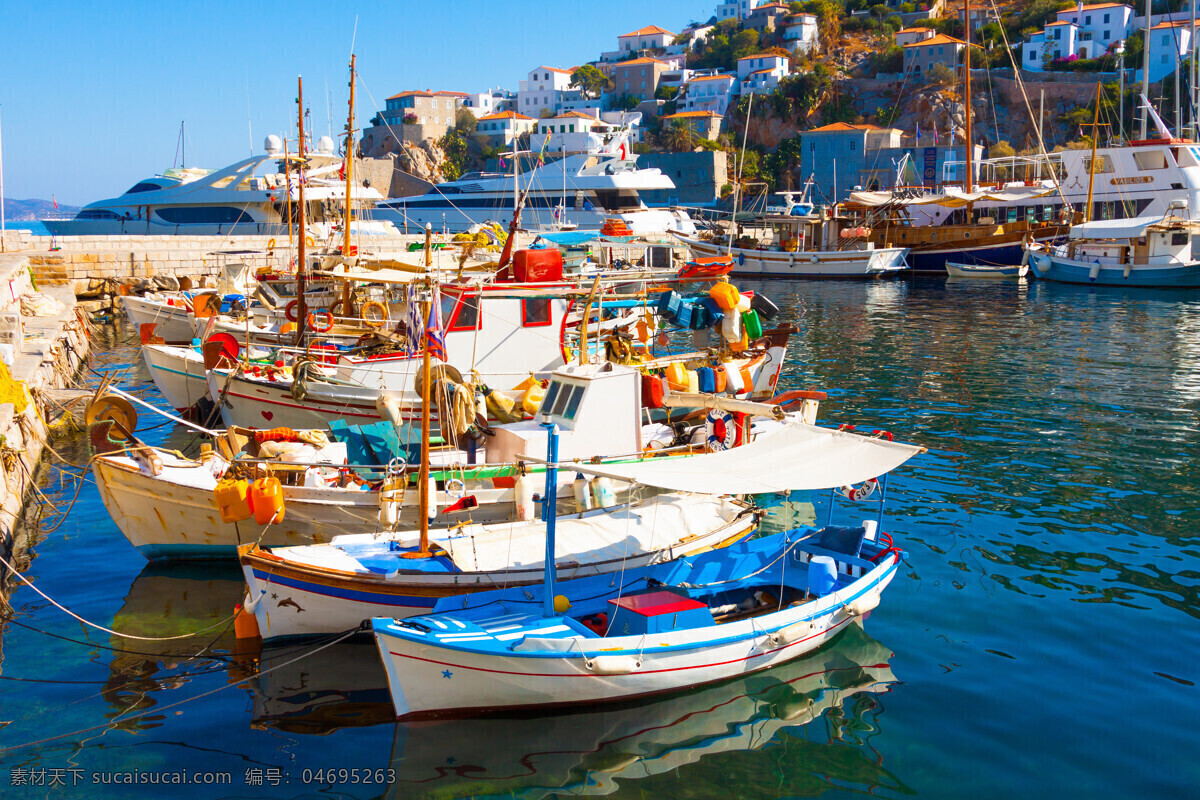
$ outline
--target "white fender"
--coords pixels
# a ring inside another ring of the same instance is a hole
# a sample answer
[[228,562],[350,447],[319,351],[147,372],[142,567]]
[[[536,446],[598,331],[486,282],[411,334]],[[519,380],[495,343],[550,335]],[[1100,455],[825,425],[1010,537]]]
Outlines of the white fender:
[[1032,259],[1033,266],[1038,272],[1044,274],[1049,271],[1051,263],[1049,256],[1034,256]]
[[770,637],[773,643],[777,644],[788,645],[808,636],[815,628],[814,622],[806,620],[789,625],[772,633]]
[[640,661],[632,656],[603,655],[595,657],[589,661],[585,659],[585,665],[594,673],[600,675],[614,675],[629,674],[640,666]]
[[1124,267],[1123,274],[1123,278],[1128,279],[1131,273],[1132,263],[1127,262]]
[[1089,270],[1088,276],[1090,281],[1095,281],[1097,278],[1100,271],[1101,266],[1099,261],[1097,260],[1092,265]]
[[849,615],[854,616],[862,616],[874,609],[879,605],[879,594],[874,592],[858,598],[846,605],[846,610]]
[[376,401],[377,410],[383,418],[387,420],[397,427],[403,426],[403,421],[398,400],[391,395],[381,394]]
[[267,593],[263,589],[253,600],[251,596],[252,592],[247,592],[242,603],[242,608],[246,613],[253,614],[261,598]]

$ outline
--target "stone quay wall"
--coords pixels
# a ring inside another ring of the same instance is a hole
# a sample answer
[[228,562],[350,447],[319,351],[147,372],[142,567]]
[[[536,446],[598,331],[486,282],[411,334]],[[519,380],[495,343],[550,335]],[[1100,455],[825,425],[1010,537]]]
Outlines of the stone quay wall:
[[[65,408],[64,392],[74,381],[89,351],[89,333],[81,314],[77,314],[73,293],[66,287],[39,287],[42,291],[35,291],[30,276],[30,259],[24,256],[0,254],[0,325],[4,340],[4,369],[0,371],[0,473],[3,477],[3,489],[0,493],[0,555],[19,569],[24,566],[24,543],[15,535],[26,498],[32,488],[55,421],[73,410]],[[35,300],[46,294],[60,303],[53,312],[39,309],[23,312],[21,298]],[[0,596],[8,584],[4,568],[0,566]]]

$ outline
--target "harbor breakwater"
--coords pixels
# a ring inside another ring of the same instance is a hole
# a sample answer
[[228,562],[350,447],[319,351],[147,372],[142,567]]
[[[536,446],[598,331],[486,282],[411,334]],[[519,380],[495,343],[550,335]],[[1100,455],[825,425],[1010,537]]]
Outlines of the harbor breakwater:
[[[50,286],[37,282],[30,257],[18,254],[0,254],[0,472],[5,486],[0,500],[0,555],[20,568],[26,543],[15,535],[26,497],[34,491],[39,469],[57,422],[75,414],[83,400],[84,391],[72,396],[71,389],[89,351],[89,329],[87,320],[77,307],[73,290],[66,285]],[[8,581],[0,580],[0,594]]]

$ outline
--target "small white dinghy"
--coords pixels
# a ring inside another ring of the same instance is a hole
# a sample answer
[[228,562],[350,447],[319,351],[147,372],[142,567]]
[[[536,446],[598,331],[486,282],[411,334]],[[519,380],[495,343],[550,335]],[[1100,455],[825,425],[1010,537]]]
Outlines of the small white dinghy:
[[969,264],[947,261],[945,265],[950,277],[969,278],[1010,279],[1020,279],[1026,276],[1029,268],[1027,263],[1016,265],[999,265]]
[[[875,525],[793,530],[670,562],[633,567],[614,573],[556,582],[553,557],[545,559],[545,584],[452,597],[438,602],[430,615],[406,619],[374,618],[372,624],[398,717],[405,718],[624,700],[728,679],[795,659],[821,646],[877,605],[882,591],[897,573],[905,554],[877,529]],[[686,483],[703,492],[757,493],[834,487],[874,480],[920,452],[922,448],[789,422],[783,431],[739,448],[671,463],[597,466],[595,474],[639,485],[666,488]],[[549,497],[546,531],[548,552],[554,551],[553,499]],[[548,475],[555,469],[555,426],[549,422]],[[862,499],[867,493],[846,486],[845,495]]]

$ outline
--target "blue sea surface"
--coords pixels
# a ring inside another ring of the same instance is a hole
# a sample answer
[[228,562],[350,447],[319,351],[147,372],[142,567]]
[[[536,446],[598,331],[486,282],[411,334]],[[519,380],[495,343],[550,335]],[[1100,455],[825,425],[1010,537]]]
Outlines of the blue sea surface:
[[[0,794],[100,798],[316,797],[346,798],[607,796],[637,798],[889,797],[894,798],[1108,798],[1193,796],[1200,781],[1195,725],[1200,716],[1200,510],[1195,499],[1200,488],[1200,293],[924,278],[889,282],[735,282],[768,294],[797,328],[780,388],[825,389],[819,423],[885,430],[929,449],[889,476],[886,528],[910,558],[867,622],[816,655],[735,681],[628,706],[558,715],[395,724],[375,646],[347,642],[314,653],[320,642],[241,653],[227,619],[243,590],[236,564],[148,565],[119,533],[89,476],[75,502],[74,468],[53,460],[39,482],[47,501],[25,529],[33,539],[22,573],[42,591],[84,618],[126,633],[158,638],[205,630],[193,639],[166,642],[123,639],[82,625],[23,585],[11,582],[12,619],[0,625],[0,749]],[[158,403],[128,330],[121,328],[91,365]],[[193,436],[142,414],[145,440],[183,449]],[[54,443],[66,461],[85,463],[85,441],[68,437]],[[188,781],[168,788],[145,782],[165,775]],[[874,514],[873,503],[850,508],[852,519]],[[816,496],[816,517],[824,521],[828,498]]]
[[35,235],[42,236],[47,236],[51,235],[49,229],[40,221],[16,221],[8,220],[5,224],[6,229],[13,230],[27,230]]

